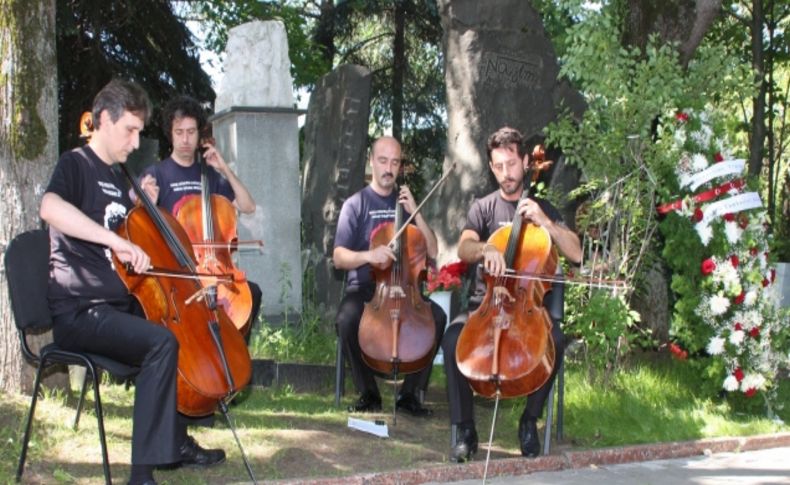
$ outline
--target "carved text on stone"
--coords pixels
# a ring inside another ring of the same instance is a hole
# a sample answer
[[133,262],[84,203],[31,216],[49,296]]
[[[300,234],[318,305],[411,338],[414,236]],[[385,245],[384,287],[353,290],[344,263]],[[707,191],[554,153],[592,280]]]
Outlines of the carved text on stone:
[[481,66],[481,79],[487,84],[491,84],[508,88],[523,87],[521,88],[538,89],[543,67],[543,62],[540,56],[528,54],[522,57],[518,57],[492,52],[485,52],[482,57]]

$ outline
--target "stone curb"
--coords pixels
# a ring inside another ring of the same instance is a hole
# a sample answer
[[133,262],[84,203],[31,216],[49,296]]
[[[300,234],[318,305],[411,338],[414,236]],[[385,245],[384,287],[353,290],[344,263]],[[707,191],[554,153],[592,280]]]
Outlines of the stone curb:
[[[562,452],[556,455],[541,456],[533,459],[513,458],[493,460],[489,462],[488,478],[526,475],[537,472],[576,469],[592,466],[601,466],[637,462],[688,457],[726,452],[737,452],[790,446],[790,432],[775,434],[728,438],[715,438],[681,442],[674,442]],[[485,452],[481,449],[476,460],[468,464],[432,467],[419,469],[361,474],[346,477],[279,481],[270,483],[285,484],[328,485],[345,485],[394,484],[401,485],[481,479],[483,475],[485,464],[484,458]]]

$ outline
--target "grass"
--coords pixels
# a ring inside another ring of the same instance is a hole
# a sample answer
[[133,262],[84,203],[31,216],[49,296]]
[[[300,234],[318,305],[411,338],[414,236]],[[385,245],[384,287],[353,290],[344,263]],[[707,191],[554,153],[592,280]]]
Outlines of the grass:
[[[395,426],[386,412],[374,418],[388,420],[391,437],[385,440],[347,429],[347,413],[333,407],[333,394],[329,386],[324,393],[297,394],[288,389],[255,389],[232,409],[239,434],[259,481],[288,478],[339,477],[351,474],[446,464],[448,445],[448,414],[442,369],[435,367],[427,402],[437,414],[425,421],[399,415]],[[566,375],[565,440],[559,447],[564,450],[789,431],[788,425],[757,415],[735,412],[731,402],[698,395],[702,382],[688,363],[671,360],[647,359],[637,361],[616,375],[611,387],[604,390],[587,382],[584,366],[568,361]],[[63,394],[49,392],[39,404],[34,425],[34,434],[23,483],[72,484],[101,483],[102,475],[95,419],[90,412],[83,416],[78,432],[71,429],[74,401]],[[224,448],[228,453],[228,463],[202,472],[188,469],[156,472],[161,484],[209,484],[247,481],[238,449],[224,422],[219,420],[214,428],[193,431],[201,445]],[[113,475],[116,482],[123,483],[129,471],[132,390],[108,383],[102,390]],[[19,442],[29,397],[3,394],[0,406],[0,483],[12,483],[20,448]],[[493,459],[518,456],[516,430],[524,399],[502,401],[494,441]],[[476,417],[481,440],[488,435],[493,401],[477,398]],[[790,402],[790,382],[780,381],[778,402]],[[391,387],[382,382],[385,411],[392,405]],[[790,423],[788,408],[777,411],[781,419]],[[345,402],[350,402],[353,397],[350,387]]]

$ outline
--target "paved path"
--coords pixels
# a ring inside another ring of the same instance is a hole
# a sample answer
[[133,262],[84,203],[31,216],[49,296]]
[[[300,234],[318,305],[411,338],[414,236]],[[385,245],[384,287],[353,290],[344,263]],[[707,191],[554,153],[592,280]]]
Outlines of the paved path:
[[[514,477],[498,477],[486,481],[490,485],[578,485],[687,485],[790,485],[790,447],[782,447],[754,451],[714,453],[694,457],[602,466],[593,465],[585,468],[548,472],[540,472]],[[443,482],[458,485],[480,484],[483,480],[464,480],[453,482]]]

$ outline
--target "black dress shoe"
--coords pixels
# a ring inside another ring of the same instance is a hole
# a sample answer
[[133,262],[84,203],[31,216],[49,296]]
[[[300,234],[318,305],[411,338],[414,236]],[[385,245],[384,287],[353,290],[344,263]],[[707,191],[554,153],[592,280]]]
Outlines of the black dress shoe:
[[416,417],[427,417],[432,415],[433,411],[430,409],[422,406],[418,399],[412,393],[403,393],[398,396],[396,403],[396,409],[400,411],[405,411]]
[[449,460],[456,463],[461,463],[469,460],[478,450],[478,436],[474,424],[469,425],[459,425],[458,430],[458,434],[456,443],[450,450]]
[[220,449],[205,449],[199,446],[192,436],[187,436],[186,440],[179,449],[181,460],[181,464],[185,466],[198,467],[209,467],[221,463],[225,461],[225,452]]
[[520,419],[518,435],[522,455],[526,457],[535,457],[540,455],[541,449],[536,423],[536,419],[524,416]]
[[130,481],[127,485],[158,485],[156,481],[152,479],[148,480],[147,480],[141,483],[134,483]]
[[382,407],[381,402],[381,397],[373,392],[365,391],[358,399],[355,403],[348,407],[348,412],[373,412],[380,411]]

